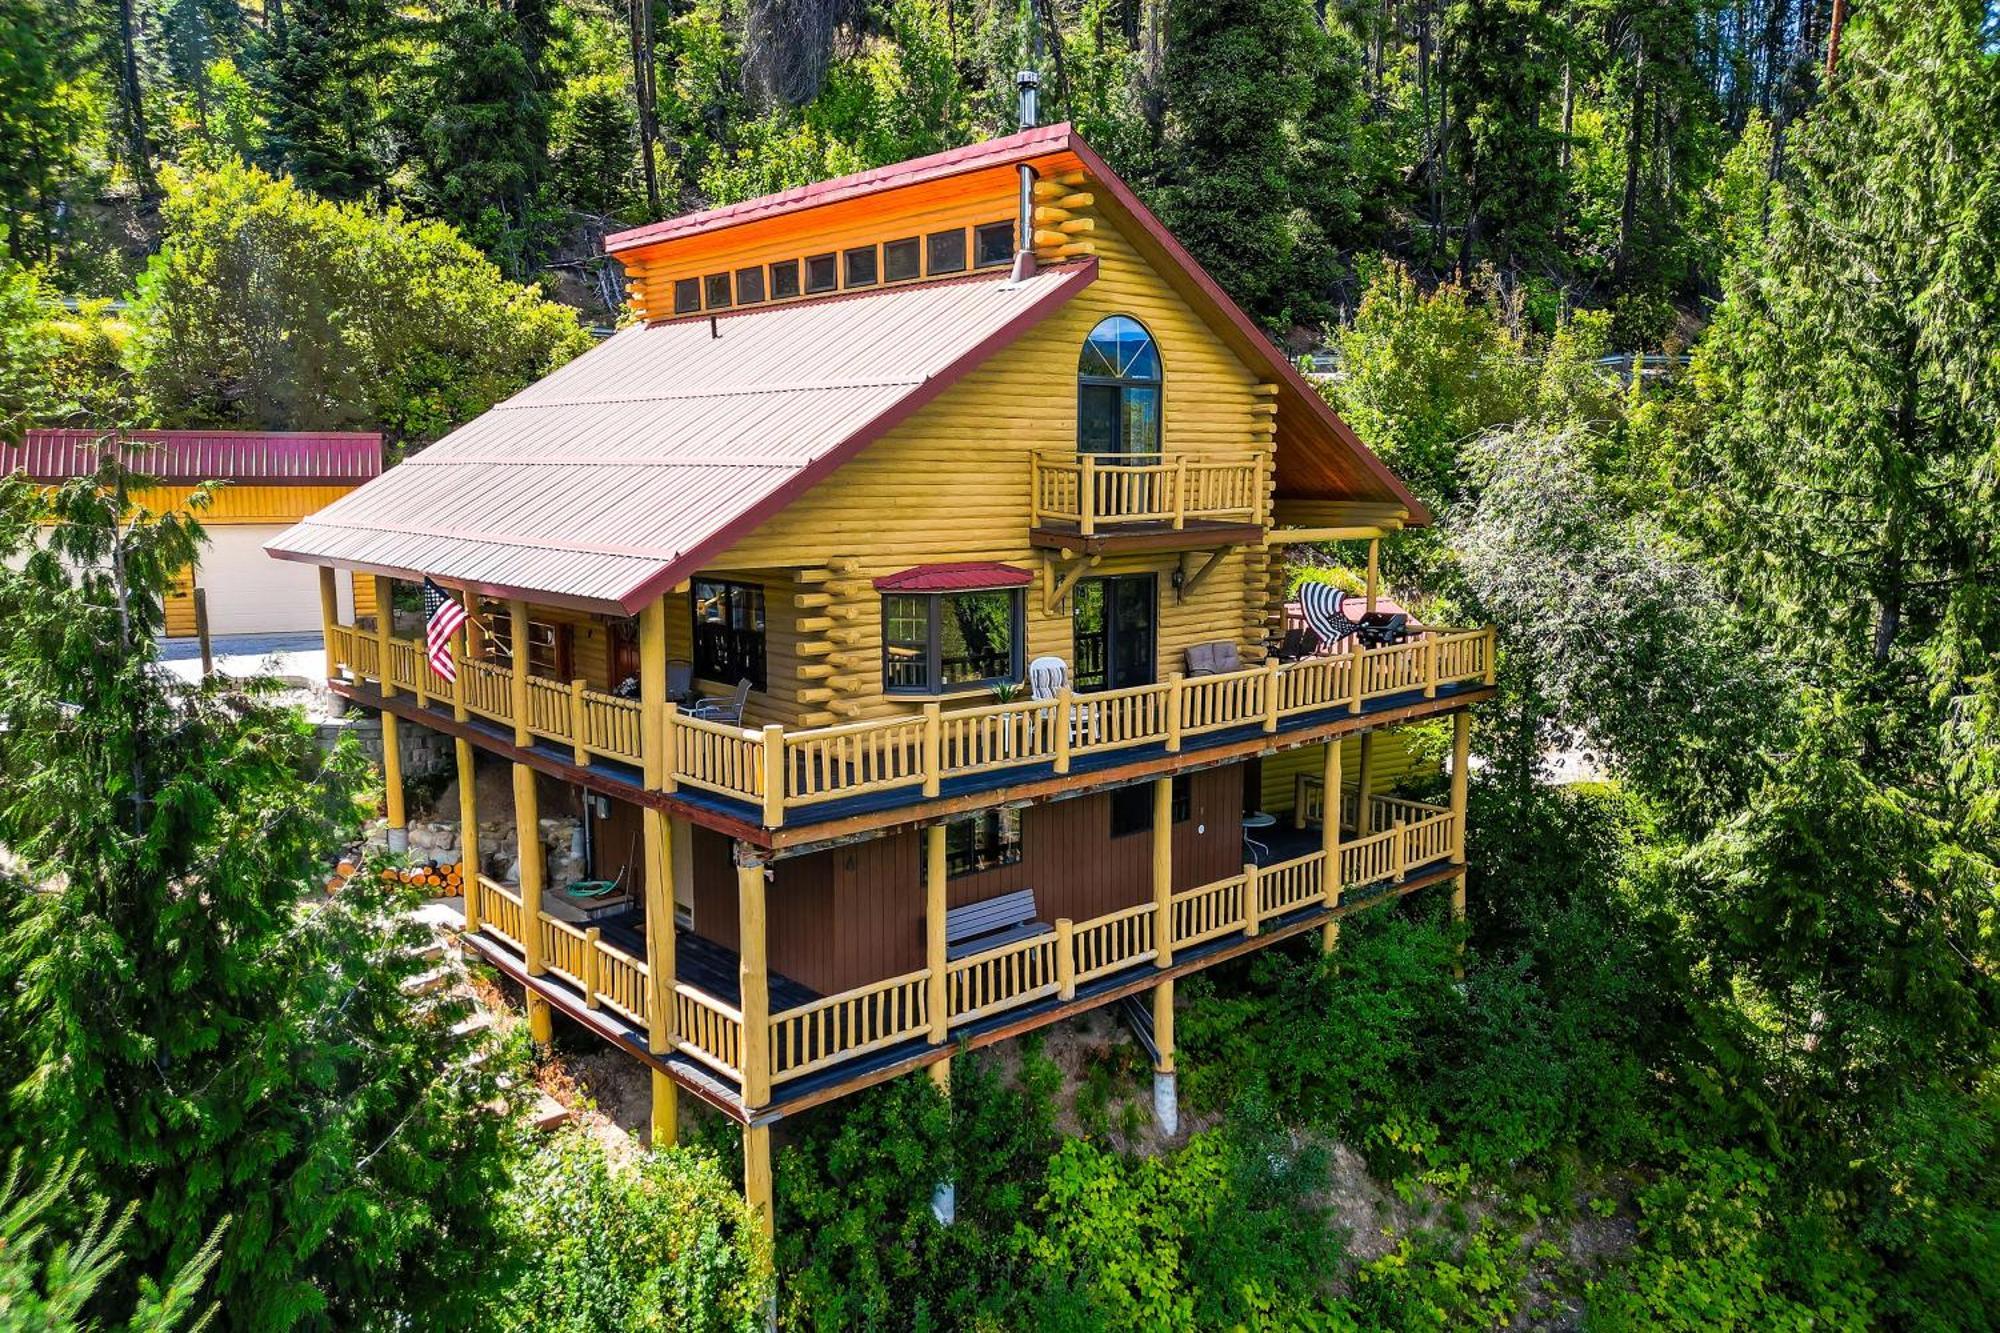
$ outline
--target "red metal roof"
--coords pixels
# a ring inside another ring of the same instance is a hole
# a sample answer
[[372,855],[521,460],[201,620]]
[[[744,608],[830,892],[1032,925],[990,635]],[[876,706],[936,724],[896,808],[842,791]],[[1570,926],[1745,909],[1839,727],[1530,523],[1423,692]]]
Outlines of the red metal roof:
[[986,168],[1007,165],[1068,150],[1076,139],[1071,124],[1063,122],[1017,133],[732,204],[695,212],[606,236],[607,254],[680,238]]
[[873,582],[878,591],[905,592],[943,592],[1016,587],[1032,583],[1033,573],[998,562],[959,562],[926,564],[876,578]]
[[834,468],[1074,296],[1096,277],[1095,261],[1045,269],[1017,284],[1003,273],[629,328],[266,544],[279,557],[401,576],[424,575],[585,609],[632,612],[693,573]]
[[382,436],[378,433],[342,432],[250,432],[194,430],[130,430],[112,433],[84,430],[28,430],[19,444],[0,443],[0,475],[24,470],[33,481],[54,482],[95,473],[108,441],[122,442],[128,466],[150,478],[174,484],[221,480],[273,485],[358,484],[382,474]]

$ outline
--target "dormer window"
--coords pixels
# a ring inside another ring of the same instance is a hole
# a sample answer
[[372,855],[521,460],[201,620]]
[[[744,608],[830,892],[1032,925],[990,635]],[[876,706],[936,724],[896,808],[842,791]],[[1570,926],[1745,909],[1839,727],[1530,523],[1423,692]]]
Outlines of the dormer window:
[[1154,341],[1144,326],[1129,316],[1117,315],[1103,320],[1089,334],[1080,357],[1078,377],[1078,449],[1085,453],[1134,455],[1159,453],[1161,446],[1161,362]]

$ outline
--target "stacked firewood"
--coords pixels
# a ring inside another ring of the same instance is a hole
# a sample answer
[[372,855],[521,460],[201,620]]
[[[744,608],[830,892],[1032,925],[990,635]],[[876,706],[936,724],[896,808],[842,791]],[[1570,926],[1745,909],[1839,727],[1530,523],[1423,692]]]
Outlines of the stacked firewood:
[[[463,866],[455,862],[427,860],[400,867],[385,867],[379,874],[386,883],[400,881],[405,884],[427,890],[435,896],[450,897],[463,894],[465,876]],[[329,893],[336,892],[361,871],[353,860],[344,859],[334,868],[325,885]]]

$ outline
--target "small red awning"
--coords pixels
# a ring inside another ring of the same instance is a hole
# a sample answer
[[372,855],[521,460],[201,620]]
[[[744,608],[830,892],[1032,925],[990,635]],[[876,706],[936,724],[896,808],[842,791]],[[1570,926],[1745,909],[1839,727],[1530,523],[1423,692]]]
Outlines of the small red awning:
[[930,593],[1008,588],[1028,585],[1033,581],[1033,573],[997,562],[960,562],[921,565],[874,579],[876,590],[887,592]]

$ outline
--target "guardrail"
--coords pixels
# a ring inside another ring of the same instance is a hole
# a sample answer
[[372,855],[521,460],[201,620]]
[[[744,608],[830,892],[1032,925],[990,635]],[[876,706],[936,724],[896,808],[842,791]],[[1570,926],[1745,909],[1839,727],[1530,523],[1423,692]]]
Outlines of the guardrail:
[[[1150,900],[1080,922],[1060,919],[1049,932],[945,963],[946,1030],[1050,997],[1072,998],[1077,986],[1158,959],[1159,907]],[[769,1016],[766,1047],[770,1085],[781,1084],[866,1053],[924,1036],[932,1030],[930,971],[923,969],[856,987]],[[1318,851],[1267,866],[1246,865],[1240,873],[1170,896],[1171,943],[1176,951],[1233,935],[1253,936],[1274,919],[1339,899],[1328,893],[1326,853]],[[542,912],[540,942],[544,968],[580,991],[590,1008],[606,1006],[650,1032],[649,974],[645,962],[604,943],[595,928],[579,928]],[[1454,853],[1458,812],[1422,803],[1377,797],[1373,804],[1392,823],[1380,832],[1340,844],[1340,892],[1403,879],[1407,869],[1444,860]],[[723,1075],[742,1082],[745,1043],[741,1009],[683,982],[674,987],[672,1045]],[[517,890],[481,876],[482,928],[520,951],[523,906]]]
[[[1342,707],[1359,714],[1370,700],[1418,692],[1433,698],[1440,687],[1494,679],[1495,630],[1430,629],[1404,643],[1191,678],[1176,675],[1156,684],[1085,694],[1064,691],[1052,699],[1025,699],[952,711],[928,703],[921,713],[796,731],[775,725],[750,729],[693,718],[668,705],[662,722],[666,791],[683,784],[756,805],[767,827],[781,827],[788,812],[875,792],[909,787],[934,796],[943,781],[1038,764],[1066,774],[1075,756],[1152,745],[1179,753],[1187,739],[1253,724],[1272,734],[1291,716]],[[530,678],[527,727],[533,734],[574,748],[579,764],[597,755],[643,766],[645,731],[640,703],[583,686]],[[484,662],[466,661],[459,682],[468,712],[513,726],[513,671]],[[372,667],[380,640],[337,625],[333,643],[337,658],[356,679],[381,679]],[[451,699],[413,641],[394,641],[417,653],[409,675],[429,675],[430,698]]]
[[1081,535],[1092,535],[1100,528],[1136,523],[1166,523],[1179,530],[1189,520],[1230,519],[1263,523],[1269,455],[1261,451],[1246,455],[1168,453],[1114,454],[1040,452],[1030,457],[1031,522],[1038,526],[1048,521],[1075,523]]

